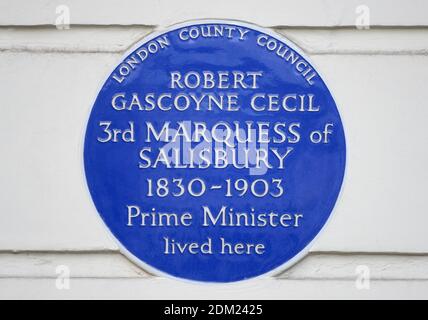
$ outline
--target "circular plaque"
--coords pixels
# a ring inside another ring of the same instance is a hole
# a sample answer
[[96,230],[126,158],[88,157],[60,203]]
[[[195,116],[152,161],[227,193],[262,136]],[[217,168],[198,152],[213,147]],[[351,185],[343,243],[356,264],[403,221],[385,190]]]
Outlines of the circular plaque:
[[303,255],[329,219],[340,190],[344,174],[346,154],[344,131],[334,99],[316,69],[289,40],[269,30],[242,22],[214,20],[190,22],[173,26],[163,31],[150,34],[124,56],[104,83],[93,106],[87,126],[84,147],[84,164],[88,186],[99,215],[118,242],[124,254],[148,271],[184,279],[208,282],[229,282],[247,279],[283,270]]

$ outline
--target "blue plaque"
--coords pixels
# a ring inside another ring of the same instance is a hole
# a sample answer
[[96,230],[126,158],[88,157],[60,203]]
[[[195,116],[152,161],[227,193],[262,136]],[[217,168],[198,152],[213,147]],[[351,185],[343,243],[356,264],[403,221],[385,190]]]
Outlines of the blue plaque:
[[87,126],[84,147],[84,166],[90,193],[100,216],[119,244],[123,253],[145,269],[154,273],[203,282],[233,282],[281,271],[301,258],[329,219],[340,190],[344,174],[346,155],[344,131],[334,99],[316,69],[290,41],[272,31],[242,22],[217,20],[190,22],[173,26],[162,32],[150,34],[125,55],[104,83],[93,106]]

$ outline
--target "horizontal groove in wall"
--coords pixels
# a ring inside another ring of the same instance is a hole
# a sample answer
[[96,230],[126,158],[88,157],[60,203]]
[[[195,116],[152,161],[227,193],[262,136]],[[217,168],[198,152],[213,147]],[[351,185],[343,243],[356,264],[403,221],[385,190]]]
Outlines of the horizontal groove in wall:
[[[323,55],[327,54],[342,55],[428,55],[428,28],[374,28],[367,30],[358,30],[354,28],[286,28],[282,27],[276,29],[277,32],[283,34],[300,47],[309,55]],[[86,53],[90,54],[103,53],[123,53],[150,32],[154,29],[146,26],[121,27],[115,26],[74,26],[68,30],[58,30],[52,27],[0,27],[0,52],[9,52],[52,53]]]
[[[313,252],[291,268],[277,275],[276,279],[291,280],[320,280],[324,279],[339,280],[355,280],[359,272],[369,272],[371,280],[428,280],[428,254],[422,254],[350,253],[337,253]],[[58,266],[65,266],[69,269],[71,278],[110,279],[137,278],[150,278],[154,276],[141,269],[117,251],[107,251],[59,252],[41,251],[12,253],[4,251],[0,252],[0,278],[28,278],[35,279],[58,278]]]
[[[64,255],[75,254],[82,255],[89,254],[87,255],[106,254],[120,254],[120,249],[102,248],[95,248],[93,249],[25,249],[0,249],[0,256],[6,254],[14,254],[18,255],[29,254],[47,254]],[[359,255],[374,256],[417,256],[428,257],[428,252],[412,252],[390,251],[381,251],[383,252],[375,251],[341,251],[333,250],[335,251],[323,250],[316,250],[308,252],[310,256],[326,255],[353,256]]]

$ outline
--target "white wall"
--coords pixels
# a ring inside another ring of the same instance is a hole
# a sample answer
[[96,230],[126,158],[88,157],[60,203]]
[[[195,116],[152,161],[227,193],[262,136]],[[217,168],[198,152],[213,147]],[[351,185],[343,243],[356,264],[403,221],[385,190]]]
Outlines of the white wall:
[[[0,156],[0,298],[23,297],[27,298],[110,297],[139,298],[303,298],[349,297],[356,298],[428,298],[428,211],[425,203],[428,177],[426,166],[428,161],[426,120],[428,116],[428,3],[424,1],[364,1],[370,11],[370,30],[355,29],[359,1],[231,1],[94,1],[0,0],[0,86],[1,97]],[[203,286],[151,276],[135,266],[119,254],[117,245],[109,236],[98,218],[87,190],[82,167],[82,142],[87,119],[99,86],[127,48],[153,29],[185,20],[201,18],[226,18],[241,19],[276,29],[303,49],[324,77],[336,99],[346,132],[348,159],[344,187],[335,209],[335,216],[306,259],[282,275],[237,285]],[[57,265],[69,266],[72,278],[70,290],[58,290],[55,285]],[[71,25],[70,30],[57,30],[54,25],[58,15],[55,8],[64,4],[70,7]],[[360,265],[368,266],[372,279],[370,290],[356,287],[356,268]]]

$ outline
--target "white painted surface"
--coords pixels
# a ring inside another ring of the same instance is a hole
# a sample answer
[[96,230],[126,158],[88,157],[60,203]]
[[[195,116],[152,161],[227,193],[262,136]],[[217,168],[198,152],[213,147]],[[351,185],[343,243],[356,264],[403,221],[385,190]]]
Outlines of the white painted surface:
[[7,28],[0,28],[0,51],[5,51],[20,52],[24,51],[35,52],[66,52],[71,53],[75,52],[90,53],[109,52],[113,53],[117,52],[122,54],[131,44],[136,42],[152,30],[152,28],[137,26],[126,27],[114,26],[97,27],[89,26],[73,26],[73,28],[68,30],[58,30],[52,27],[48,28],[17,27]]
[[[129,299],[302,299],[428,299],[428,256],[349,255],[329,254],[313,254],[279,277],[273,278],[261,278],[256,280],[231,284],[198,284],[150,276],[144,273],[118,253],[109,252],[83,253],[24,253],[18,254],[0,253],[0,299],[22,298],[27,299],[110,299],[114,298]],[[361,266],[370,268],[371,278],[368,286],[361,287],[358,282],[357,271]],[[69,269],[71,278],[66,288],[58,289],[57,283],[64,284],[59,267],[66,265]]]
[[262,2],[255,0],[222,0],[212,1],[190,0],[177,1],[163,0],[124,0],[120,1],[110,0],[94,0],[90,1],[80,0],[1,0],[0,5],[0,25],[54,25],[57,17],[56,10],[57,5],[66,5],[70,8],[72,24],[122,25],[168,25],[182,21],[192,19],[215,18],[244,20],[266,26],[354,26],[357,17],[356,8],[361,5],[366,5],[371,9],[371,26],[428,26],[428,17],[426,13],[426,2],[422,0],[348,0],[344,1],[330,0],[319,1],[315,0],[266,0]]
[[[383,29],[359,30],[346,28],[310,29],[299,27],[282,27],[274,29],[285,36],[296,44],[308,54],[312,55],[327,54],[341,55],[345,54],[354,55],[358,54],[383,55],[428,55],[428,29],[424,28],[400,29]],[[71,53],[75,52],[88,53],[124,53],[127,48],[153,30],[151,27],[137,26],[81,26],[74,26],[69,30],[58,30],[53,27],[20,27],[0,28],[0,51],[27,52],[62,52]]]
[[234,300],[241,299],[281,299],[285,300],[300,299],[427,299],[428,281],[372,281],[369,290],[356,289],[354,280],[292,280],[286,281],[274,279],[263,279],[244,284],[224,285],[219,286],[197,285],[160,278],[138,279],[76,279],[70,283],[70,290],[57,290],[54,279],[21,279],[7,278],[0,280],[0,299],[135,299],[201,299],[205,300],[220,299]]
[[[87,191],[82,168],[82,150],[83,136],[88,115],[99,84],[119,58],[119,54],[106,52],[98,53],[6,51],[0,53],[3,62],[1,73],[9,75],[0,80],[3,91],[3,122],[0,132],[4,138],[0,143],[1,150],[7,150],[2,157],[0,209],[8,214],[0,215],[0,249],[29,250],[91,249],[116,248],[115,244],[107,235],[97,217]],[[344,123],[348,149],[348,161],[343,191],[335,209],[336,215],[315,246],[316,251],[428,252],[428,235],[426,228],[425,184],[428,179],[428,173],[425,169],[428,158],[425,146],[428,139],[425,123],[428,116],[428,93],[425,82],[428,71],[428,55],[367,55],[313,54],[311,58],[323,75],[335,97]]]
[[[58,278],[57,266],[65,265],[69,267],[72,280],[82,278],[110,279],[129,278],[139,279],[154,277],[133,264],[117,251],[54,252],[22,252],[18,253],[6,252],[0,252],[0,278],[54,279]],[[303,260],[299,262],[291,268],[274,276],[279,280],[344,280],[355,281],[359,266],[367,266],[370,270],[370,279],[383,281],[396,280],[428,281],[428,255],[353,254],[323,253],[311,253]]]
[[[72,28],[61,31],[47,25],[55,23],[55,6],[69,1],[36,0],[31,2],[2,0],[0,6],[0,84],[1,88],[0,247],[0,298],[88,298],[95,297],[114,298],[275,298],[428,298],[428,245],[426,192],[428,153],[427,149],[428,135],[426,128],[428,92],[426,85],[428,70],[428,4],[423,1],[365,1],[370,8],[372,25],[391,26],[366,30],[333,27],[354,25],[356,1],[281,1],[255,2],[212,2],[188,1],[185,8],[182,2],[120,1],[120,8],[132,7],[132,10],[118,10],[117,2],[76,0],[70,3]],[[82,142],[87,119],[98,88],[126,49],[153,29],[147,25],[167,25],[191,18],[240,18],[266,26],[275,26],[307,53],[327,82],[336,99],[345,128],[348,152],[346,176],[343,191],[335,209],[335,216],[313,248],[313,254],[276,279],[264,279],[243,285],[218,287],[201,286],[152,277],[117,253],[117,246],[101,224],[87,191],[82,169]],[[73,278],[71,291],[58,291],[55,287],[55,267],[61,264],[70,266]],[[355,265],[369,266],[373,282],[370,290],[356,290],[355,285]]]

